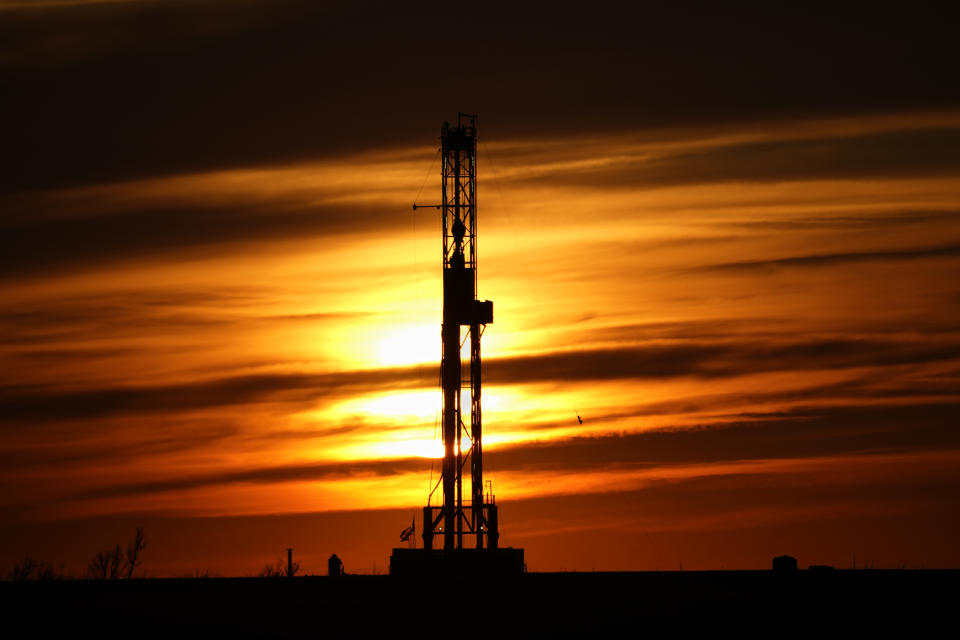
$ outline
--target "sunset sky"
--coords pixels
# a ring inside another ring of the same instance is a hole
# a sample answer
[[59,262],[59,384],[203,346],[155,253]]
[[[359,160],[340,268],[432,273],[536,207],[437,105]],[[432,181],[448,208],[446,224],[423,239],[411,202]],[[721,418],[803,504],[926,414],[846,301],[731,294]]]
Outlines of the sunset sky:
[[479,114],[479,296],[494,301],[495,321],[484,333],[484,466],[501,508],[501,544],[525,548],[530,570],[767,568],[772,556],[787,552],[807,564],[960,567],[960,86],[957,82],[954,26],[928,10],[847,12],[810,7],[786,13],[688,7],[480,3],[469,10],[447,3],[236,1],[0,1],[0,287],[0,573],[28,554],[80,575],[96,552],[146,529],[148,575],[250,575],[292,547],[307,573],[325,573],[325,558],[336,551],[350,572],[380,571],[437,477],[441,290],[439,213],[410,205],[439,201],[439,127],[462,111]]

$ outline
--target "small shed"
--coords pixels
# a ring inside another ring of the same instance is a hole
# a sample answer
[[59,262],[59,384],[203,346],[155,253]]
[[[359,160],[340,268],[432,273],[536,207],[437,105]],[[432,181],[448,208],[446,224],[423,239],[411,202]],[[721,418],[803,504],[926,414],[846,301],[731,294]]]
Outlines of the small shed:
[[788,555],[782,555],[774,558],[773,557],[772,566],[773,571],[778,572],[792,572],[797,570],[798,566],[796,558]]
[[343,564],[336,554],[333,554],[328,560],[328,576],[333,577],[338,577],[344,574]]

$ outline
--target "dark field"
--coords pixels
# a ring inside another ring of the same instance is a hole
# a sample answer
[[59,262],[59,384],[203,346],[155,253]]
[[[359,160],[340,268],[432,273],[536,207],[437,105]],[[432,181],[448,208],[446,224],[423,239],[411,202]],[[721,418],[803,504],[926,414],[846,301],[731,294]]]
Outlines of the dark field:
[[372,632],[434,637],[445,628],[454,635],[502,635],[612,631],[638,635],[650,629],[681,631],[695,628],[731,631],[786,632],[799,629],[882,631],[894,627],[919,632],[956,619],[958,571],[907,570],[801,571],[790,574],[756,571],[600,573],[530,573],[514,579],[426,581],[379,576],[264,578],[154,579],[122,581],[72,581],[1,583],[0,593],[8,622],[21,618],[34,630],[92,630],[101,635],[150,635],[167,632],[183,636],[207,635],[302,636]]

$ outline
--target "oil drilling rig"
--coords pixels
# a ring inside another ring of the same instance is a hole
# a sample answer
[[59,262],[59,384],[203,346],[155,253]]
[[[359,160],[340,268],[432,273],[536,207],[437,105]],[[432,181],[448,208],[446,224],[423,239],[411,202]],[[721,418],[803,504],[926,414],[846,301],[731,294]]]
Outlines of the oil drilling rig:
[[[391,557],[391,575],[495,575],[518,574],[523,571],[523,549],[500,548],[498,511],[492,491],[484,492],[483,468],[481,391],[482,385],[481,338],[487,325],[493,323],[493,302],[477,299],[477,137],[476,116],[460,113],[455,127],[444,121],[441,131],[441,204],[412,206],[435,208],[441,211],[442,242],[443,308],[441,331],[442,440],[444,453],[441,473],[442,505],[423,507],[422,549],[396,548]],[[462,407],[463,390],[469,386],[469,414]],[[469,468],[469,492],[464,500],[464,471]],[[468,367],[464,366],[463,349],[469,343]],[[436,537],[442,537],[442,547],[434,549]]]

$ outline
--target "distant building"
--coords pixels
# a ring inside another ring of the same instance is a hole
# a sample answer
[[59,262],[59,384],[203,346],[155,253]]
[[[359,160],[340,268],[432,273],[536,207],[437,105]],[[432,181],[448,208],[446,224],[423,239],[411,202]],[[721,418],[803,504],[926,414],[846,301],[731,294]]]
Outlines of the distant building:
[[773,558],[772,569],[776,572],[792,572],[797,570],[798,566],[796,558],[788,555],[784,555]]

